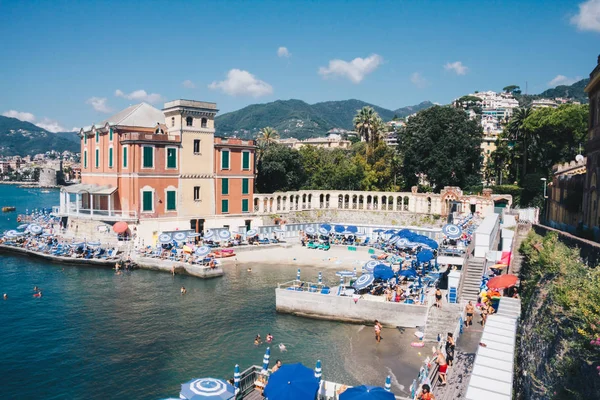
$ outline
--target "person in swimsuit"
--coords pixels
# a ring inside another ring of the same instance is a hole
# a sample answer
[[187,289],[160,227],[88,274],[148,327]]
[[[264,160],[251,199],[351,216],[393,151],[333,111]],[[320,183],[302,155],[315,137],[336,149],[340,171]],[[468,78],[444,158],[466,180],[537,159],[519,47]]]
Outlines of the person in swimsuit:
[[439,367],[439,373],[440,385],[446,385],[447,383],[447,375],[446,377],[448,365],[444,356],[441,352],[437,352],[437,358],[436,362],[438,363]]
[[442,304],[442,293],[438,286],[435,293],[436,302],[436,306],[439,308],[441,308]]
[[278,359],[273,367],[271,371],[273,373],[277,371],[282,365],[282,364],[281,360]]
[[187,289],[186,291],[185,287],[182,286],[180,292],[181,290],[181,294],[183,295],[187,293]]
[[377,319],[374,322],[374,328],[376,341],[379,343],[381,340],[381,332],[382,326]]
[[267,343],[271,343],[273,339],[273,337],[269,332],[266,337],[266,341]]
[[260,345],[262,342],[260,335],[259,334],[255,337],[254,344],[256,345]]
[[435,400],[435,396],[431,393],[431,389],[429,385],[427,384],[423,384],[421,390],[421,391],[418,396],[418,400]]
[[455,342],[453,336],[453,334],[449,332],[447,335],[447,339],[445,344],[446,356],[446,360],[449,366],[452,366],[455,352]]
[[465,324],[467,327],[471,325],[472,325],[473,314],[474,314],[475,309],[472,303],[472,301],[469,301],[465,308],[466,316]]

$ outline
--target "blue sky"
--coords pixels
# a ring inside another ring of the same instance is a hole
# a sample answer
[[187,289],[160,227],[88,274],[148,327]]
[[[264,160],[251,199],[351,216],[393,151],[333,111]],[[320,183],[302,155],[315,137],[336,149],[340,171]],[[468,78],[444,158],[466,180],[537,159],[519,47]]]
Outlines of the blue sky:
[[0,1],[0,55],[0,114],[16,116],[50,128],[68,130],[103,120],[113,112],[145,99],[160,108],[165,100],[184,98],[217,102],[222,114],[252,104],[292,98],[313,102],[354,98],[392,109],[429,100],[443,104],[474,90],[498,90],[509,84],[528,85],[529,93],[539,93],[555,83],[568,83],[588,75],[593,68],[600,48],[600,0],[547,1],[364,1],[126,1],[100,2],[82,1]]

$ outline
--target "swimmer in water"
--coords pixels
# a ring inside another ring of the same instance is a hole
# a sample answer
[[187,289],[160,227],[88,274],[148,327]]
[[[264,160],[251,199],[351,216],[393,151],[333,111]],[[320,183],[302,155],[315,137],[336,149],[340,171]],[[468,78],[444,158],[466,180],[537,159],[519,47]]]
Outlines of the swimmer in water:
[[267,343],[271,343],[273,339],[273,337],[269,332],[266,337],[266,341]]
[[187,291],[183,285],[181,288],[181,294],[183,295],[187,293]]
[[286,346],[282,343],[280,343],[279,346],[280,351],[282,352],[287,351],[287,350]]
[[42,292],[40,291],[38,292],[33,295],[33,296],[38,298],[41,297],[42,297]]
[[248,272],[252,272],[252,268],[248,268],[247,271]]
[[254,344],[256,345],[260,345],[262,342],[260,335],[259,334],[255,337]]
[[3,299],[6,300],[8,299],[8,296],[5,292],[3,295]]
[[40,291],[38,290],[40,289],[36,286],[35,285],[33,291],[36,292]]

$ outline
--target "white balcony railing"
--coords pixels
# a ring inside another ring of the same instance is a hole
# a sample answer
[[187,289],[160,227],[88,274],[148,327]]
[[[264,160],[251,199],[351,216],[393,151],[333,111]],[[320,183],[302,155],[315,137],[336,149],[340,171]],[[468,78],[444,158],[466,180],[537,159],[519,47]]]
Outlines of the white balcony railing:
[[137,212],[135,211],[114,210],[77,208],[74,204],[70,204],[69,207],[64,205],[56,207],[53,207],[53,212],[60,215],[81,218],[112,220],[137,220]]

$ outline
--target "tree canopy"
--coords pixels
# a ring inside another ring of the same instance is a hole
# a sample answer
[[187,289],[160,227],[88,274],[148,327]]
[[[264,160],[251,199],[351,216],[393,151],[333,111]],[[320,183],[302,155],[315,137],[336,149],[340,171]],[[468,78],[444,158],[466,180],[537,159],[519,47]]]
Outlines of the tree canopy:
[[404,161],[402,170],[407,186],[419,184],[419,177],[424,177],[436,192],[446,186],[458,186],[465,187],[480,182],[480,174],[482,129],[475,120],[470,120],[463,110],[450,107],[434,106],[410,118],[400,136],[400,147],[403,153]]

